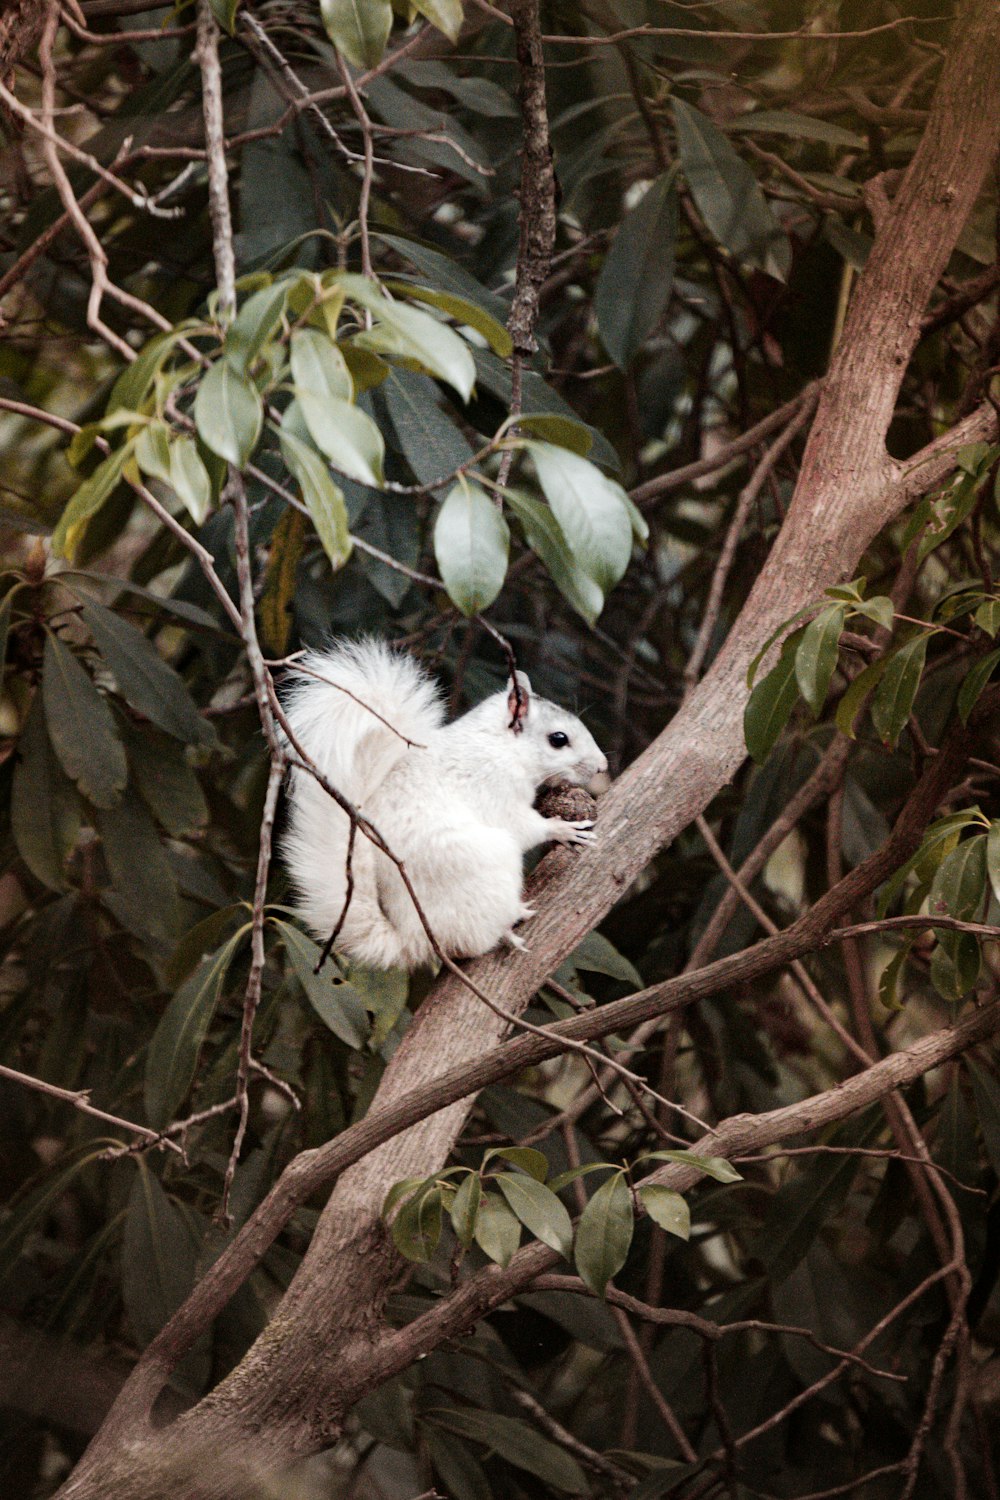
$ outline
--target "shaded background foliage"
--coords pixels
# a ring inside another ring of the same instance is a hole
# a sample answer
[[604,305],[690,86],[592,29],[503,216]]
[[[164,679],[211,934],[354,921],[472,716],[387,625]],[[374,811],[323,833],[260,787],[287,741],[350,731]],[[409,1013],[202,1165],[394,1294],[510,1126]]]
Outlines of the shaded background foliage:
[[[357,405],[384,442],[386,490],[343,471],[312,483],[266,429],[247,480],[260,629],[275,659],[335,632],[377,631],[404,643],[442,674],[456,709],[500,685],[505,661],[474,613],[484,606],[545,695],[577,705],[620,766],[651,742],[681,700],[721,549],[748,475],[737,454],[702,477],[663,477],[714,452],[822,376],[871,240],[872,176],[891,192],[918,139],[947,35],[940,5],[838,4],[815,7],[814,36],[746,36],[799,29],[802,8],[780,3],[545,5],[547,81],[559,199],[557,250],[540,298],[539,353],[524,381],[525,436],[573,451],[632,492],[651,529],[618,587],[605,550],[554,524],[522,455],[508,509],[510,549],[494,534],[478,572],[434,536],[449,478],[507,419],[512,386],[502,338],[518,247],[519,107],[510,27],[485,7],[399,6],[358,9],[393,26],[387,66],[363,86],[376,155],[369,225],[377,274],[426,289],[469,335],[477,377],[468,402],[445,366],[390,346],[364,360],[364,311],[344,326]],[[96,1425],[115,1379],[178,1306],[229,1232],[214,1222],[229,1149],[252,885],[268,766],[242,645],[190,556],[129,485],[140,476],[209,550],[232,598],[237,596],[231,510],[217,502],[225,429],[246,458],[255,425],[219,397],[191,407],[199,370],[175,349],[144,385],[86,327],[91,271],[41,165],[38,142],[11,110],[4,123],[0,412],[4,648],[0,1017],[2,1062],[170,1138],[175,1148],[137,1152],[118,1128],[0,1077],[5,1197],[0,1243],[6,1340],[22,1371],[4,1379],[0,1471],[10,1495],[49,1494]],[[459,1498],[569,1493],[806,1495],[906,1458],[950,1315],[939,1282],[865,1356],[903,1382],[856,1364],[796,1409],[792,1402],[836,1361],[800,1335],[746,1330],[706,1345],[690,1330],[636,1324],[647,1370],[708,1468],[686,1464],[628,1346],[637,1338],[610,1305],[561,1290],[532,1291],[363,1401],[343,1442],[309,1473],[307,1493],[412,1495],[431,1484]],[[808,1328],[821,1343],[850,1350],[939,1260],[880,1107],[827,1136],[834,1151],[743,1164],[739,1183],[708,1180],[690,1195],[690,1240],[640,1219],[618,1286],[652,1304]],[[924,756],[954,717],[956,696],[997,630],[995,450],[979,446],[939,498],[877,540],[863,563],[869,594],[934,627],[917,668],[857,731],[843,773],[794,825],[751,886],[766,914],[781,926],[880,843]],[[140,17],[167,37],[116,40],[136,22],[101,0],[83,1],[87,26],[59,32],[60,131],[143,191],[160,215],[68,165],[108,254],[108,273],[216,358],[210,299],[215,287],[191,6]],[[273,2],[231,16],[222,55],[242,302],[282,283],[308,289],[361,269],[359,124],[341,88],[333,41],[358,69],[380,63],[381,47],[350,36],[342,7]],[[239,1225],[293,1155],[359,1119],[425,987],[422,977],[314,974],[315,947],[289,920],[282,874],[275,869],[248,1139],[233,1185]],[[972,1346],[943,1374],[942,1411],[915,1493],[941,1494],[958,1452],[974,1493],[994,1493],[1000,1102],[992,1057],[985,1050],[914,1085],[907,1099],[953,1189],[970,1273]],[[681,1107],[658,1120],[683,1141],[701,1119],[769,1109],[830,1085],[857,1065],[788,975],[701,1004],[653,1033],[631,1064]],[[838,618],[796,672],[797,637],[748,727],[758,757],[716,801],[708,820],[730,863],[739,867],[835,742],[837,706],[860,666],[923,630],[877,610]],[[728,887],[702,831],[693,827],[660,857],[540,996],[532,1020],[613,998],[682,970]],[[631,1160],[663,1143],[654,1122],[616,1078],[593,1090],[583,1060],[571,1056],[481,1095],[458,1164],[479,1167],[485,1147],[532,1143],[556,1173],[583,1162]],[[904,386],[889,446],[905,458],[982,397],[996,359],[995,192],[989,188],[966,231]],[[895,990],[877,982],[897,948],[883,938],[854,958],[830,949],[809,962],[810,978],[847,1024],[898,1047],[943,1021],[948,1003],[995,989],[993,959],[917,938]],[[996,735],[943,812],[982,808],[936,842],[917,875],[954,916],[996,919]],[[317,1213],[305,1207],[173,1379],[178,1401],[196,1398],[240,1359],[295,1270]],[[798,442],[790,442],[756,492],[704,648],[710,658],[755,580],[792,488]],[[415,1224],[411,1278],[391,1302],[397,1320],[412,1319],[454,1275],[456,1244]],[[278,410],[287,416],[286,324],[259,316],[247,325]],[[90,427],[116,408],[149,417],[179,392],[184,473],[134,421]],[[741,906],[711,944],[718,955],[750,944],[760,918]],[[469,1253],[504,1260],[521,1229],[503,1213]],[[106,300],[106,323],[138,350],[151,332],[140,316]],[[16,97],[37,105],[37,70],[29,52],[17,72]],[[970,1396],[960,1428],[941,1441],[959,1375]],[[84,428],[74,439],[17,411],[20,402]],[[898,1494],[899,1474],[866,1484],[865,1495]],[[297,109],[298,79],[320,102]],[[619,28],[612,45],[574,45]]]

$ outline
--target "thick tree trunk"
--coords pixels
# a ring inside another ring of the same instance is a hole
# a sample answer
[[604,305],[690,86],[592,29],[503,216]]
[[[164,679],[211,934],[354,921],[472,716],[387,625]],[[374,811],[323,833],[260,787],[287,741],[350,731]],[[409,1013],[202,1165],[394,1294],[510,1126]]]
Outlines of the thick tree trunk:
[[[542,981],[617,900],[653,855],[689,823],[736,771],[745,755],[742,729],[746,666],[768,635],[799,608],[851,573],[869,542],[905,504],[948,472],[957,445],[995,432],[995,415],[986,407],[913,463],[899,466],[886,453],[885,440],[905,367],[918,338],[920,318],[965,223],[1000,139],[1000,64],[994,0],[967,0],[960,13],[922,142],[886,216],[856,290],[816,415],[791,508],[767,564],[712,670],[663,734],[617,782],[601,805],[595,850],[551,855],[540,869],[531,898],[540,911],[527,930],[529,954],[487,956],[468,970],[478,986],[513,1011],[523,1009]],[[267,1464],[312,1451],[336,1430],[346,1397],[358,1394],[354,1376],[345,1388],[345,1355],[356,1376],[358,1352],[382,1338],[381,1310],[396,1266],[377,1217],[387,1188],[402,1176],[426,1176],[444,1161],[468,1114],[468,1101],[452,1105],[386,1143],[343,1174],[322,1216],[308,1254],[266,1333],[227,1379],[178,1424],[187,1454],[253,1444]],[[446,976],[426,1001],[385,1074],[369,1115],[447,1069],[482,1057],[501,1040],[503,1024],[455,979]],[[145,1432],[125,1397],[62,1494],[84,1500],[157,1496],[176,1485],[139,1474],[146,1463],[125,1445]],[[203,1470],[199,1495],[239,1493],[246,1476],[210,1480]]]

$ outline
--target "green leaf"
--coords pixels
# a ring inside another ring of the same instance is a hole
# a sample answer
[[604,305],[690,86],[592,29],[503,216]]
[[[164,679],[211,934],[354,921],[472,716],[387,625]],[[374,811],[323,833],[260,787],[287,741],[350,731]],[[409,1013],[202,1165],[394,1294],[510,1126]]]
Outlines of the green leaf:
[[200,832],[208,823],[208,808],[195,772],[185,759],[183,748],[175,740],[136,726],[127,726],[124,735],[133,782],[150,811],[169,835],[176,838]]
[[409,980],[407,974],[399,969],[382,970],[367,969],[353,963],[349,968],[347,978],[372,1021],[368,1045],[372,1051],[377,1051],[386,1041],[403,1015],[409,994]]
[[605,594],[617,583],[627,569],[632,553],[632,526],[622,487],[606,477],[595,465],[568,450],[529,439],[524,445],[532,457],[540,484],[575,560]]
[[594,306],[601,338],[608,352],[619,368],[627,369],[651,332],[656,328],[669,302],[673,284],[678,216],[677,200],[672,169],[651,183],[639,203],[623,217],[601,269],[594,296]]
[[72,784],[64,774],[49,742],[41,693],[35,693],[17,745],[11,796],[11,829],[18,851],[33,875],[51,890],[63,890],[67,884],[64,872],[65,861],[76,842],[81,822],[79,799]]
[[289,281],[282,281],[261,288],[245,300],[226,333],[224,345],[225,357],[242,379],[247,376],[260,352],[282,320],[290,289]]
[[967,1054],[962,1058],[972,1081],[975,1104],[986,1152],[995,1174],[1000,1178],[1000,1091],[996,1074]]
[[979,943],[973,934],[961,933],[950,933],[950,942],[940,941],[932,954],[930,966],[930,978],[939,995],[949,1003],[959,1003],[974,987],[981,971],[982,955]]
[[[296,389],[297,403],[311,438],[336,469],[351,479],[378,487],[383,486],[384,441],[380,430],[368,415],[347,400],[319,396]],[[288,432],[294,419],[291,406],[283,419],[282,434]]]
[[144,802],[137,796],[126,796],[116,807],[99,811],[95,819],[113,887],[118,899],[113,908],[131,930],[163,942],[175,931],[178,913],[178,899],[174,876],[154,824]]
[[422,375],[394,365],[378,396],[388,412],[400,451],[419,482],[436,488],[472,457],[473,451],[467,439],[441,405],[441,395],[438,386]]
[[456,1407],[430,1408],[423,1414],[449,1430],[482,1443],[512,1465],[535,1476],[546,1485],[571,1495],[584,1495],[590,1493],[590,1487],[581,1466],[561,1447],[544,1437],[525,1421],[496,1413]]
[[651,1218],[663,1229],[686,1241],[690,1235],[691,1218],[688,1204],[680,1194],[659,1183],[647,1183],[638,1185],[637,1194]]
[[917,532],[924,528],[918,549],[918,561],[922,562],[927,556],[944,542],[970,514],[976,502],[979,486],[978,475],[961,472],[939,495],[930,497],[917,508],[904,538],[913,526]]
[[619,1171],[612,1162],[589,1162],[576,1167],[567,1169],[553,1176],[547,1184],[552,1192],[562,1192],[566,1186],[580,1178],[591,1174],[596,1171]]
[[311,448],[283,428],[280,434],[282,454],[287,467],[297,482],[319,538],[334,570],[338,571],[349,559],[353,547],[343,492],[334,482],[324,462]]
[[568,962],[576,968],[618,979],[639,989],[643,988],[643,979],[634,966],[600,932],[593,932],[583,939],[568,957]]
[[0,605],[0,681],[2,681],[4,667],[6,662],[7,647],[13,602],[20,586],[16,584],[4,597]]
[[489,1259],[502,1266],[506,1266],[518,1248],[521,1236],[521,1223],[504,1201],[494,1193],[483,1191],[476,1220],[474,1234],[476,1242]]
[[780,281],[785,281],[792,260],[787,236],[772,214],[752,173],[717,127],[700,111],[674,97],[672,104],[677,133],[678,152],[689,190],[710,232],[737,260],[756,267]]
[[235,35],[235,16],[240,0],[208,0],[213,15],[219,26],[230,36]]
[[57,1205],[67,1199],[67,1193],[82,1174],[99,1160],[107,1144],[107,1136],[98,1140],[97,1149],[90,1142],[87,1147],[69,1151],[59,1159],[59,1169],[44,1176],[41,1182],[18,1200],[15,1211],[8,1210],[0,1223],[0,1281],[8,1286],[26,1239],[37,1228],[41,1230]]
[[820,611],[803,632],[795,657],[795,674],[799,689],[813,713],[817,718],[824,705],[832,676],[838,662],[840,637],[843,630],[848,606],[835,603]]
[[544,1183],[548,1174],[549,1162],[543,1153],[531,1147],[504,1146],[492,1148],[486,1152],[483,1158],[483,1166],[498,1158],[517,1166],[539,1183]]
[[114,383],[107,404],[107,411],[109,415],[121,408],[137,412],[143,404],[156,376],[178,342],[201,328],[197,320],[186,320],[172,330],[155,335],[142,349],[133,363],[125,368]]
[[391,1186],[384,1199],[381,1210],[381,1217],[385,1220],[389,1219],[393,1211],[405,1198],[409,1198],[417,1189],[424,1189],[431,1185],[432,1179],[422,1178],[405,1178],[398,1181]]
[[604,604],[604,593],[584,569],[578,566],[552,511],[534,497],[509,486],[505,492],[505,500],[520,522],[529,546],[542,561],[559,589],[573,609],[592,625],[600,614]]
[[161,1017],[149,1045],[146,1058],[144,1096],[148,1122],[155,1129],[162,1129],[169,1123],[188,1092],[194,1079],[199,1054],[220,996],[230,963],[251,924],[245,923],[214,953],[206,957],[177,991]]
[[49,739],[63,768],[88,799],[97,807],[110,808],[118,802],[127,781],[126,756],[107,703],[73,653],[61,640],[49,632],[45,642],[42,686]]
[[750,133],[754,132],[783,135],[798,140],[814,140],[845,147],[851,150],[864,150],[867,144],[865,136],[828,121],[790,111],[756,109],[739,115],[726,126],[732,133]]
[[852,739],[856,737],[855,723],[864,703],[869,695],[881,680],[891,658],[883,657],[867,666],[853,679],[840,700],[835,715],[835,723],[841,732]]
[[135,710],[172,736],[186,743],[203,743],[213,736],[203,721],[184,681],[161,657],[153,644],[144,634],[114,612],[89,599],[82,607],[83,618],[102,657],[113,674],[119,691]]
[[291,336],[290,344],[292,377],[298,392],[305,391],[318,398],[349,402],[353,400],[353,383],[343,355],[338,347],[325,335],[313,329],[296,329]]
[[852,609],[852,614],[859,614],[871,620],[877,625],[887,630],[891,629],[895,615],[895,610],[892,600],[887,596],[875,596],[868,600],[855,604]]
[[193,439],[185,436],[174,438],[170,446],[170,460],[169,483],[198,526],[204,523],[211,507],[212,497],[212,487],[210,478]]
[[987,836],[987,874],[995,898],[1000,904],[1000,821],[992,821]]
[[134,446],[135,459],[143,473],[154,478],[158,478],[169,482],[170,464],[169,442],[170,430],[167,424],[161,421],[154,421],[145,426],[136,439]]
[[322,947],[291,924],[276,919],[275,923],[294,971],[310,1003],[328,1028],[352,1049],[361,1049],[367,1042],[369,1027],[364,1005],[354,986],[340,978],[332,961],[328,959],[319,974],[314,972],[322,953]]
[[379,352],[394,353],[410,360],[452,386],[466,402],[470,399],[475,382],[476,367],[468,346],[450,327],[428,314],[405,303],[391,300],[375,289],[371,283],[357,275],[342,275],[339,279],[349,295],[371,311],[376,321],[375,327],[356,337],[355,344]]
[[925,662],[929,633],[924,633],[916,636],[889,657],[872,702],[871,711],[872,722],[883,743],[894,749],[911,712]]
[[382,58],[391,28],[393,15],[390,0],[321,0],[320,7],[323,24],[331,41],[351,64],[358,69],[374,68]]
[[404,1257],[418,1263],[426,1263],[431,1260],[439,1242],[442,1228],[442,1204],[440,1191],[431,1181],[405,1203],[392,1222],[391,1233],[395,1246]]
[[[507,329],[495,318],[474,301],[453,292],[427,288],[403,281],[389,280],[384,284],[392,291],[435,307],[445,312],[457,322],[472,328],[481,334],[496,354],[503,358],[509,358],[513,348],[512,338]],[[455,0],[456,8],[461,11],[460,4]],[[417,7],[427,14],[427,10],[422,6]]]
[[995,637],[1000,629],[1000,598],[989,598],[979,605],[974,614],[975,623],[988,635]]
[[73,494],[61,515],[52,536],[52,548],[56,556],[64,557],[72,561],[88,521],[99,511],[118,485],[124,468],[133,451],[134,443],[127,443],[106,457],[93,473]]
[[126,1312],[140,1345],[148,1343],[187,1297],[194,1283],[199,1248],[186,1219],[168,1196],[145,1160],[139,1158],[128,1200],[121,1248],[122,1294]]
[[634,1216],[631,1193],[624,1172],[618,1171],[598,1188],[587,1204],[578,1221],[575,1246],[575,1262],[577,1270],[590,1289],[603,1299],[608,1281],[620,1270],[626,1260],[633,1236]]
[[903,1003],[899,993],[900,984],[912,946],[912,942],[907,942],[895,953],[880,975],[878,982],[878,994],[881,1004],[890,1011],[899,1011]]
[[753,689],[744,711],[744,735],[749,753],[759,765],[765,761],[785,726],[798,699],[798,690],[796,674],[796,651],[786,648],[777,663]]
[[890,878],[883,887],[876,908],[878,919],[883,918],[897,895],[902,889],[910,873],[915,872],[921,882],[929,886],[941,861],[957,844],[961,830],[979,820],[979,809],[964,809],[959,813],[949,815],[928,826],[919,849]]
[[450,1215],[453,1228],[458,1241],[465,1249],[469,1249],[474,1241],[475,1226],[480,1204],[482,1191],[479,1175],[475,1172],[470,1172],[460,1184],[450,1207]]
[[224,358],[215,362],[200,381],[194,403],[194,417],[199,436],[209,450],[238,468],[243,468],[257,446],[263,423],[263,404],[259,393],[254,385],[240,376],[233,364]]
[[979,915],[987,897],[987,834],[981,833],[964,840],[943,859],[935,873],[930,892],[929,909],[931,916],[944,910],[959,920],[974,920]]
[[962,722],[967,723],[970,715],[1000,660],[1000,647],[976,662],[964,678],[957,697],[957,706]]
[[557,1251],[568,1261],[571,1255],[573,1239],[572,1225],[566,1208],[550,1189],[529,1176],[514,1174],[501,1174],[492,1180],[500,1190],[512,1211],[534,1236]]
[[[753,688],[757,672],[761,663],[767,655],[773,645],[799,620],[811,612],[811,606],[803,606],[790,617],[781,623],[768,637],[749,663],[746,678],[746,683],[748,690]],[[782,646],[782,652],[789,646],[792,639],[790,634]]]
[[[494,1500],[494,1492],[488,1481],[481,1465],[465,1443],[452,1433],[446,1433],[431,1423],[421,1420],[419,1427],[421,1446],[426,1449],[439,1482],[438,1487],[453,1500]],[[363,1406],[358,1410],[364,1427]]]
[[593,446],[592,430],[583,423],[560,414],[530,412],[519,414],[516,425],[519,431],[529,433],[550,444],[566,448],[586,459]]
[[442,578],[451,599],[467,617],[477,614],[491,605],[500,593],[507,571],[510,538],[508,526],[499,508],[479,486],[461,481],[453,487],[441,506],[436,519],[433,537],[435,555]]
[[743,1180],[741,1175],[727,1159],[719,1157],[708,1157],[687,1151],[658,1150],[648,1153],[644,1153],[638,1160],[642,1161],[651,1160],[670,1162],[693,1168],[722,1183],[732,1183]]
[[413,0],[414,9],[445,34],[453,43],[457,42],[463,19],[463,7],[462,0]]

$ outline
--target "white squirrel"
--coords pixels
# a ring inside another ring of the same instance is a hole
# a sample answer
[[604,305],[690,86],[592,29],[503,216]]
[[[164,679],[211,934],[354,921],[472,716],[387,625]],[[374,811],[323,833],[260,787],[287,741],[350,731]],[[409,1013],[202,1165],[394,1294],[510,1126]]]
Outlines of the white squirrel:
[[[544,817],[533,805],[537,790],[547,783],[567,782],[597,791],[607,785],[607,760],[580,719],[532,693],[528,679],[519,672],[517,687],[496,693],[448,724],[438,685],[412,658],[375,639],[363,639],[308,653],[299,663],[284,705],[293,738],[334,787],[372,823],[404,866],[427,920],[444,954],[468,958],[488,952],[502,941],[524,948],[513,926],[534,914],[523,902],[523,853],[550,840],[577,846],[594,842],[593,821]],[[354,887],[345,913],[350,819],[310,773],[294,768],[289,787],[289,822],[282,853],[299,896],[298,913],[321,941],[341,922],[336,948],[369,967],[414,969],[433,960],[433,948],[396,867],[359,829],[351,858]]]

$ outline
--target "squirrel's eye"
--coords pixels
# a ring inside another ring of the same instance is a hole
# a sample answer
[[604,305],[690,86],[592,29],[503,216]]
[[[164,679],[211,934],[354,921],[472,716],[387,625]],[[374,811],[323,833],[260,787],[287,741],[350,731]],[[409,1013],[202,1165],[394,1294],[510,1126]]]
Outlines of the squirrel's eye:
[[556,731],[548,735],[548,741],[551,747],[555,749],[563,748],[569,745],[569,738],[563,731]]

